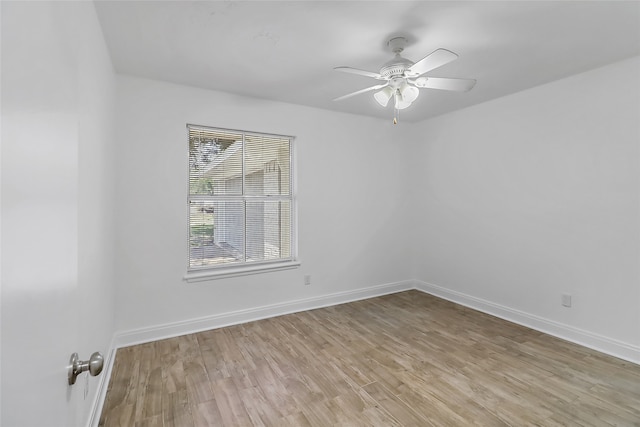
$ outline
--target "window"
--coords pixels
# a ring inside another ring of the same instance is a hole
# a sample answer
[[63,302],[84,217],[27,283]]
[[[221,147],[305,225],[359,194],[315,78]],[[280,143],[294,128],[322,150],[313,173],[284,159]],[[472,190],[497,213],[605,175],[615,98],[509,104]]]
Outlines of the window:
[[189,172],[188,219],[189,225],[188,272],[228,272],[228,267],[235,267],[238,272],[274,268],[295,262],[294,221],[294,198],[292,181],[293,163],[292,137],[188,125],[189,155]]

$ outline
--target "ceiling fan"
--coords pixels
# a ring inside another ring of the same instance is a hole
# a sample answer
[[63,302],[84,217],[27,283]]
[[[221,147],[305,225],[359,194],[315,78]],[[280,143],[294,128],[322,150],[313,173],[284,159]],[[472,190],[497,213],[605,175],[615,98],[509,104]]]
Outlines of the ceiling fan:
[[387,44],[395,55],[395,57],[383,65],[377,73],[344,66],[333,68],[338,71],[360,75],[383,81],[383,83],[376,85],[335,98],[334,101],[339,101],[357,95],[373,91],[379,91],[374,94],[375,99],[381,106],[386,107],[389,101],[393,96],[395,114],[394,123],[396,125],[399,111],[408,107],[418,98],[419,89],[423,88],[465,92],[471,89],[477,81],[473,79],[445,78],[423,76],[428,72],[442,66],[458,58],[458,55],[448,50],[440,48],[415,63],[405,58],[400,55],[409,41],[404,37],[393,37]]

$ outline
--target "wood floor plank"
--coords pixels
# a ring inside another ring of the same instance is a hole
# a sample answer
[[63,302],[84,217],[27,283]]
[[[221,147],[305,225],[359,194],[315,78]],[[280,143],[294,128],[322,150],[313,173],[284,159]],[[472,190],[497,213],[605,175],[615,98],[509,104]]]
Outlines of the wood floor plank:
[[216,381],[213,385],[215,400],[224,425],[251,425],[250,417],[241,399],[241,397],[235,384],[231,378],[227,378],[222,380]]
[[261,389],[256,387],[239,390],[239,395],[250,418],[253,426],[264,426],[273,425],[285,417],[279,410],[277,406],[271,404],[266,398]]
[[141,418],[145,419],[147,418],[151,418],[157,415],[162,415],[162,370],[158,367],[154,367],[148,374],[144,394],[141,394],[141,399],[138,403],[141,410]]
[[315,426],[529,426],[640,426],[640,370],[638,366],[414,290],[361,301],[282,316],[119,349],[116,354],[99,426]]
[[398,396],[401,400],[421,414],[428,414],[429,421],[436,425],[454,424],[459,425],[502,426],[507,425],[476,400],[476,391],[470,393],[471,387],[467,384],[457,384],[453,381],[445,381],[438,377],[424,375],[420,370],[415,372],[406,372],[399,374],[406,386]]
[[428,426],[432,423],[430,423],[426,414],[420,414],[400,399],[393,393],[377,382],[374,382],[363,387],[363,390],[368,394],[388,413],[403,426]]
[[214,396],[207,372],[201,360],[195,358],[184,362],[185,387],[190,402],[195,404],[208,401],[214,398]]
[[163,372],[163,393],[174,393],[186,390],[186,376],[183,363],[181,359],[173,355],[166,356],[162,356]]
[[225,425],[217,404],[216,400],[212,400],[207,402],[203,402],[199,404],[191,405],[191,409],[194,426],[198,427],[221,426]]
[[319,400],[311,403],[302,408],[302,413],[312,426],[332,426],[337,424],[338,420],[337,415],[330,411],[326,400]]
[[162,403],[163,413],[163,423],[164,427],[194,427],[194,422],[192,416],[188,397],[186,391],[179,391],[172,393],[164,394]]
[[164,424],[162,415],[159,414],[152,417],[144,418],[140,420],[135,422],[134,427],[163,427]]
[[103,409],[103,413],[108,413],[100,419],[99,426],[124,427],[130,426],[135,424],[135,405],[122,404]]
[[306,417],[302,412],[297,412],[299,413],[292,414],[279,420],[275,425],[281,427],[311,427],[312,425]]

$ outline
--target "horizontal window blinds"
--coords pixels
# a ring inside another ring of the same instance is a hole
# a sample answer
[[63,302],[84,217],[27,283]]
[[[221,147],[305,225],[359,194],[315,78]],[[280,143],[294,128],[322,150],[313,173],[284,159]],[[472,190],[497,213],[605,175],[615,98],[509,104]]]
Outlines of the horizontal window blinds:
[[189,149],[189,269],[217,268],[223,266],[288,261],[293,259],[293,246],[292,141],[291,137],[235,131],[188,125]]

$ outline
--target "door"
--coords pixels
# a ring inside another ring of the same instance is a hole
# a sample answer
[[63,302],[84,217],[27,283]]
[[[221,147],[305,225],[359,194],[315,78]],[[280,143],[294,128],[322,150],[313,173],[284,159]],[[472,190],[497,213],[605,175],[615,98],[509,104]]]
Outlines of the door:
[[82,386],[68,387],[66,369],[69,356],[79,348],[78,253],[78,147],[77,70],[72,40],[74,28],[72,5],[62,5],[55,2],[1,2],[2,87],[1,215],[2,237],[1,253],[2,401],[1,426],[78,426],[78,406],[84,396]]

